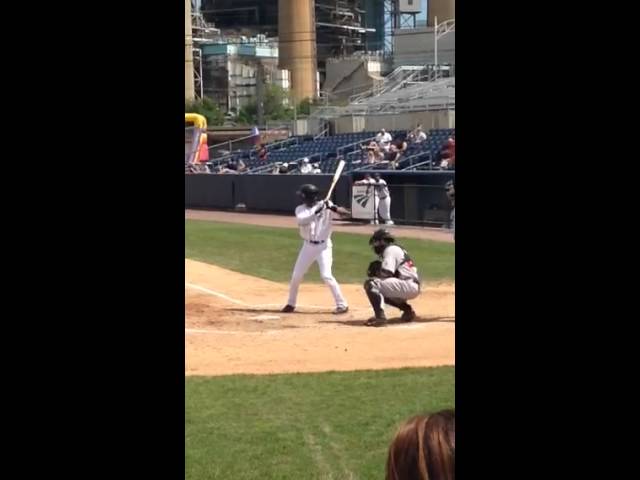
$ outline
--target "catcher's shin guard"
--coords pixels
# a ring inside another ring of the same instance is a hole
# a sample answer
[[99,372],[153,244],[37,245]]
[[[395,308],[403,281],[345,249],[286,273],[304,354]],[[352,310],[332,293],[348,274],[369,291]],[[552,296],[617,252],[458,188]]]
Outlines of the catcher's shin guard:
[[365,281],[364,286],[365,291],[368,298],[373,308],[376,317],[380,317],[384,316],[384,312],[382,308],[382,295],[378,292],[376,287],[374,281],[369,279]]

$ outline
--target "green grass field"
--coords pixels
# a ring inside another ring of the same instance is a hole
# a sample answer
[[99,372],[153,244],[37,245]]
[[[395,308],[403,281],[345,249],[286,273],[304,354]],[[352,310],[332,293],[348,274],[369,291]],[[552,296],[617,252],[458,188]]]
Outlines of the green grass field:
[[[202,261],[235,271],[279,282],[288,282],[301,245],[298,229],[274,228],[238,224],[191,220],[186,220],[185,225],[186,245],[185,254],[186,258]],[[340,283],[361,283],[365,278],[366,267],[375,257],[368,244],[368,236],[364,235],[333,232],[332,238],[334,245],[333,252],[334,258],[333,273]],[[421,277],[427,282],[435,282],[454,279],[454,244],[424,240],[398,238],[398,242],[407,250],[417,264]],[[314,264],[305,278],[305,282],[321,283],[316,263]]]
[[[449,408],[454,405],[454,367],[440,367],[374,371],[271,375],[265,376],[243,375],[186,378],[185,447],[185,480],[232,479],[282,479],[364,480],[383,478],[388,445],[398,425],[412,415]],[[187,220],[185,224],[185,257],[277,282],[288,282],[301,242],[297,230],[205,221]],[[362,283],[367,265],[375,257],[368,245],[368,236],[333,232],[334,274],[340,283]],[[399,243],[408,249],[426,282],[452,281],[454,277],[454,245],[449,243],[400,238]],[[317,265],[313,265],[305,278],[306,282],[320,283]]]
[[257,376],[191,377],[186,378],[186,413],[185,417],[186,443],[185,480],[226,479],[289,479],[293,480],[312,479],[383,479],[387,448],[398,425],[410,416],[452,407],[454,403],[454,367],[432,368],[330,373]]

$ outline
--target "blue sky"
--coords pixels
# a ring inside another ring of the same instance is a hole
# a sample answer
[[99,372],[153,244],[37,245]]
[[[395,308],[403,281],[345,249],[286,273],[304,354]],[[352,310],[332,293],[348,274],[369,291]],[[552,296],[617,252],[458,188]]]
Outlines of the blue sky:
[[422,19],[422,20],[426,19],[427,3],[428,0],[422,0],[422,11],[417,17],[418,19]]

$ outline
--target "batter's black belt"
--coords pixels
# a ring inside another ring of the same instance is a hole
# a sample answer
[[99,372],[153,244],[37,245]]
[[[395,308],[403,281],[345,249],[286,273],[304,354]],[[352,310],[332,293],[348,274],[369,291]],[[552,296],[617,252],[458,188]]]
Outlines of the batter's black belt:
[[310,243],[316,245],[325,243],[325,240],[320,241],[306,240]]

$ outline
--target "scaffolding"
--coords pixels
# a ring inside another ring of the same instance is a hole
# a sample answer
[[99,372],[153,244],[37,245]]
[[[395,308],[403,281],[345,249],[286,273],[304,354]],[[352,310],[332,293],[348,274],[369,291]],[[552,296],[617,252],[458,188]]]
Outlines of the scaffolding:
[[219,41],[220,37],[220,30],[216,28],[205,20],[201,12],[196,10],[196,6],[192,0],[191,22],[192,38],[192,46],[193,70],[195,98],[200,100],[204,99],[203,67],[203,58],[202,45]]
[[407,12],[402,10],[401,7],[400,0],[384,0],[384,52],[389,55],[393,54],[393,38],[395,30],[406,28],[416,28],[417,24],[417,12]]

